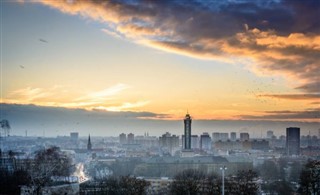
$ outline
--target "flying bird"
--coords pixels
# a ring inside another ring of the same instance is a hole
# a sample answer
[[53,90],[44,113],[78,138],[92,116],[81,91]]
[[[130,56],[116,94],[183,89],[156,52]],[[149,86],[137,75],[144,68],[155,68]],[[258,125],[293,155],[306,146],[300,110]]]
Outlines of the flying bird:
[[22,69],[26,68],[22,65],[18,66]]
[[48,41],[44,39],[41,39],[40,37],[39,41],[46,43],[48,43]]

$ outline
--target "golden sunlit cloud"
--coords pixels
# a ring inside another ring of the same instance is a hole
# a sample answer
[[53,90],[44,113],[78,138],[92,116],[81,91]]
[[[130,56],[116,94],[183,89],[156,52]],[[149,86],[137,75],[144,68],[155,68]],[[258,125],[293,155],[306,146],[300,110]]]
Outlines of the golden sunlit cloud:
[[64,93],[66,87],[58,86],[53,86],[55,87],[45,89],[41,88],[35,88],[29,87],[22,89],[17,90],[12,92],[2,103],[21,104],[32,104],[44,106],[60,106],[70,108],[82,108],[91,110],[92,109],[102,109],[110,111],[121,111],[143,106],[149,103],[149,101],[139,101],[134,103],[126,102],[122,102],[114,98],[114,97],[119,95],[122,91],[130,88],[130,85],[120,83],[103,90],[89,93],[78,98],[74,98],[71,93]]
[[150,101],[138,101],[140,102],[129,103],[131,102],[126,102],[118,106],[108,106],[110,107],[100,106],[94,108],[94,109],[110,111],[131,111],[132,109],[142,107],[150,103]]
[[[163,7],[155,2],[134,5],[123,2],[101,1],[87,1],[79,0],[71,3],[63,0],[49,1],[51,0],[40,0],[39,2],[48,6],[58,9],[64,13],[68,13],[73,15],[77,14],[87,18],[107,23],[112,27],[112,30],[103,30],[107,33],[117,37],[122,35],[135,41],[161,50],[203,59],[215,59],[227,61],[235,57],[246,58],[252,58],[254,63],[249,66],[256,72],[272,75],[281,75],[296,82],[295,88],[312,93],[318,93],[319,80],[320,68],[319,64],[320,58],[320,35],[312,33],[291,32],[284,35],[280,34],[276,29],[260,29],[268,25],[272,25],[271,21],[265,19],[260,22],[261,26],[257,27],[252,24],[243,24],[239,25],[238,20],[234,20],[233,15],[222,15],[219,20],[220,15],[213,10],[209,12],[194,9],[180,5],[170,9],[165,9],[165,13],[161,14],[153,14],[163,12]],[[171,17],[173,13],[181,15],[186,14],[183,18],[175,17]],[[224,16],[229,19],[228,25],[223,20]],[[200,26],[205,19],[207,26]],[[241,28],[236,27],[236,25],[241,26]]]

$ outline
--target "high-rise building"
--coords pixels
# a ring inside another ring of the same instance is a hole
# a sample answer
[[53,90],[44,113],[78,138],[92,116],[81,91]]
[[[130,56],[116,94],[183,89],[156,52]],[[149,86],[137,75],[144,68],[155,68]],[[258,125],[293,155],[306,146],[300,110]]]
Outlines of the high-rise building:
[[216,132],[212,133],[212,139],[215,143],[216,142],[220,140],[220,133],[219,132]]
[[127,142],[127,138],[126,134],[122,133],[119,135],[119,143],[122,144],[126,144]]
[[300,128],[296,127],[290,127],[286,129],[286,151],[288,156],[293,155],[299,155],[300,153]]
[[229,134],[227,133],[220,133],[220,140],[223,141],[227,141],[229,138]]
[[211,139],[208,133],[204,132],[206,133],[203,133],[200,137],[200,146],[201,150],[207,150],[205,151],[211,150],[211,144],[212,146]]
[[191,116],[187,113],[184,119],[184,140],[185,138],[184,143],[184,149],[189,150],[191,149],[191,125],[192,121]]
[[87,150],[92,150],[92,146],[91,141],[90,134],[89,134],[87,146]]
[[173,135],[172,135],[168,132],[167,132],[160,137],[159,138],[159,143],[160,147],[167,148],[171,155],[173,155],[176,147],[177,149],[179,146],[179,136]]
[[127,143],[130,144],[134,144],[134,134],[133,133],[129,133],[127,137]]
[[231,131],[230,136],[231,141],[236,141],[236,132],[232,132]]
[[77,132],[71,132],[70,135],[71,140],[77,141],[79,137],[79,133]]
[[273,133],[274,132],[270,130],[268,131],[267,132],[267,137],[268,139],[272,139],[274,135]]
[[198,135],[192,135],[191,138],[191,148],[194,149],[199,149],[199,139]]
[[172,135],[168,132],[167,132],[160,137],[159,138],[159,142],[160,146],[167,147],[179,147],[179,137],[175,135]]
[[249,141],[249,133],[240,133],[240,141]]

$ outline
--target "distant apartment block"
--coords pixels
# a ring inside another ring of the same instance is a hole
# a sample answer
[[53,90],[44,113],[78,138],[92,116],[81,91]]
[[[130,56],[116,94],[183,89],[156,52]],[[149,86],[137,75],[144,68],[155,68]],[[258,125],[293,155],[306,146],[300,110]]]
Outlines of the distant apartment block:
[[126,134],[122,133],[119,135],[119,143],[123,145],[123,144],[127,144],[127,138]]
[[194,149],[199,149],[200,147],[199,136],[197,135],[192,135],[191,138],[191,148]]
[[210,136],[209,134],[205,132],[206,133],[203,133],[200,137],[200,146],[201,150],[203,150],[207,151],[211,150],[212,145],[212,141]]
[[212,134],[212,140],[213,142],[220,141],[227,141],[229,138],[229,134],[227,133],[215,132],[213,133]]
[[300,128],[296,127],[290,127],[286,129],[286,153],[288,156],[295,155],[300,155]]
[[129,133],[127,136],[127,144],[134,144],[135,142],[134,134],[133,133]]
[[240,141],[249,141],[249,133],[240,133]]
[[237,137],[236,139],[236,132],[231,132],[230,135],[230,140],[232,141],[236,141]]
[[268,132],[267,130],[267,139],[272,139],[274,135],[273,131],[269,130]]
[[173,155],[175,151],[175,148],[179,148],[179,136],[173,135],[172,135],[168,132],[166,132],[166,133],[159,137],[159,143],[160,147],[161,147],[168,150],[168,153],[169,151],[171,155]]
[[79,133],[77,132],[71,132],[70,135],[71,140],[77,141],[79,137]]

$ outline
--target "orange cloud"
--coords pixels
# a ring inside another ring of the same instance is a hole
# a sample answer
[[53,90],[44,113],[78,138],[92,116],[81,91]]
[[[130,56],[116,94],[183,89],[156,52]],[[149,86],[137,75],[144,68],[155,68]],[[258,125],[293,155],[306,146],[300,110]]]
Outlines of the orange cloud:
[[[109,1],[77,0],[73,1],[57,0],[39,0],[38,2],[66,13],[106,23],[112,29],[105,32],[117,37],[121,35],[142,44],[166,51],[203,59],[216,59],[226,61],[231,61],[235,58],[251,58],[253,62],[250,66],[254,72],[272,75],[281,75],[295,82],[295,88],[309,93],[319,93],[320,79],[320,37],[317,25],[318,7],[310,2],[306,3],[288,2],[289,5],[279,2],[266,6],[250,1],[245,3],[229,2],[222,2],[215,5],[210,5],[207,9],[196,7],[191,3],[180,4],[176,2],[171,2],[174,6],[164,5],[157,1],[145,3],[132,3]],[[250,14],[246,13],[247,8],[255,11]],[[291,23],[287,24],[289,19]],[[245,4],[246,8],[242,9]],[[273,6],[271,10],[269,6]]]

